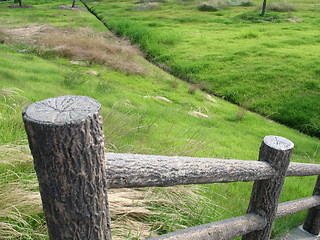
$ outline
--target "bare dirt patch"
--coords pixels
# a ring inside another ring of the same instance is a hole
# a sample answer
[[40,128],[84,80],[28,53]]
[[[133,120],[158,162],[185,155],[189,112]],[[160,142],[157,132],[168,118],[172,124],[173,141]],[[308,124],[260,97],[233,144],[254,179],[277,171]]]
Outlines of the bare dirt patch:
[[136,59],[141,53],[137,48],[133,46],[126,39],[117,38],[110,33],[98,32],[86,28],[76,29],[61,29],[46,25],[31,25],[31,26],[19,28],[0,28],[0,32],[1,42],[9,43],[20,42],[38,47],[45,51],[51,51],[55,53],[59,56],[69,58],[76,61],[87,61],[89,64],[96,63],[108,66],[112,69],[122,71],[131,74],[145,74],[148,72],[145,67],[141,66]]
[[21,6],[18,5],[14,6],[8,6],[8,8],[33,8],[33,6],[29,6],[25,5]]

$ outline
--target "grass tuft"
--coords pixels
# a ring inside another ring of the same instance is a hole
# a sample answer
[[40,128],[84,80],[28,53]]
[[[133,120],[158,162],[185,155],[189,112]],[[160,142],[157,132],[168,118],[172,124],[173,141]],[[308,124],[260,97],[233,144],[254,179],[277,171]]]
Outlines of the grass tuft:
[[74,88],[78,87],[83,84],[87,81],[86,75],[79,71],[73,71],[69,73],[64,77],[63,84],[64,84],[68,87]]

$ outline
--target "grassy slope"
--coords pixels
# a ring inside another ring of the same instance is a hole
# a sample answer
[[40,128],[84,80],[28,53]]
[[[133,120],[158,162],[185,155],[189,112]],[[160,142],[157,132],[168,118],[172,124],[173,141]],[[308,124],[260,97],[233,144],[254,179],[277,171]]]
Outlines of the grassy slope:
[[[88,95],[96,99],[102,104],[105,117],[105,133],[107,137],[107,148],[112,151],[154,154],[184,155],[244,159],[256,159],[260,143],[263,137],[270,134],[283,136],[293,141],[296,146],[292,161],[307,162],[316,162],[319,158],[319,140],[299,133],[293,130],[275,123],[254,113],[248,112],[241,120],[235,117],[240,108],[225,101],[215,98],[215,102],[207,101],[202,92],[197,91],[192,95],[187,93],[189,88],[187,84],[172,77],[137,57],[137,61],[149,69],[149,73],[143,76],[114,71],[99,65],[93,65],[89,67],[71,66],[68,59],[60,58],[51,58],[47,59],[31,54],[24,54],[20,51],[28,49],[26,45],[0,45],[0,53],[1,59],[5,59],[0,66],[0,88],[17,87],[23,91],[20,96],[11,101],[2,99],[2,103],[11,104],[20,104],[25,102],[30,103],[50,97],[68,94]],[[208,185],[203,192],[210,200],[211,207],[217,205],[215,213],[210,215],[206,214],[211,208],[206,205],[202,206],[202,215],[191,219],[183,215],[178,219],[165,215],[164,224],[160,231],[170,231],[177,228],[177,223],[190,225],[242,215],[245,211],[249,199],[251,183],[233,183]],[[66,27],[73,23],[73,27],[88,26],[96,30],[105,30],[102,24],[85,12],[68,11],[56,9],[56,6],[69,2],[56,2],[52,4],[35,5],[35,1],[29,1],[36,7],[32,9],[6,9],[7,3],[1,3],[0,8],[1,15],[0,19],[5,27],[22,26],[35,23],[52,24],[57,26]],[[16,112],[1,104],[0,135],[0,143],[18,143],[26,139],[21,120],[21,108],[15,107]],[[282,197],[283,201],[311,195],[314,178],[289,178]],[[275,229],[276,234],[300,223],[303,218],[304,214],[297,214],[286,220],[280,220]],[[188,111],[198,110],[210,116],[207,120],[188,115]],[[163,96],[173,101],[168,103],[152,98],[154,96]],[[97,76],[84,74],[89,68],[97,71],[101,74]],[[2,164],[1,171],[7,170],[22,171]],[[70,76],[79,81],[69,82]],[[170,214],[171,208],[161,210]]]
[[[257,6],[249,7],[241,7],[237,6],[217,12],[202,12],[196,9],[197,1],[190,1],[170,0],[161,2],[156,9],[148,10],[138,10],[139,3],[125,0],[121,1],[105,0],[90,4],[93,10],[103,18],[105,23],[120,35],[127,36],[133,41],[140,44],[153,60],[160,64],[164,64],[175,75],[181,76],[195,83],[202,83],[207,90],[238,104],[247,106],[252,109],[299,130],[320,137],[320,119],[319,114],[320,104],[319,33],[318,35],[319,20],[316,16],[319,6],[315,0],[307,2],[299,0],[290,1],[296,5],[297,11],[292,13],[267,13],[267,19],[278,17],[285,19],[290,18],[293,22],[279,20],[274,22],[265,22],[247,21],[243,18],[258,17]],[[254,1],[258,6],[262,1]]]

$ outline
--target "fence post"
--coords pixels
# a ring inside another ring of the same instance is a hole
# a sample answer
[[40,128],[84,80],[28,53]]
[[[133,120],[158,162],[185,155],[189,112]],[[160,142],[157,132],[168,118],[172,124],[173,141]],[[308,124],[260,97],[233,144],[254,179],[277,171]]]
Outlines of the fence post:
[[50,239],[55,240],[62,239],[67,240],[71,239],[84,240],[111,240],[109,213],[107,197],[106,168],[104,157],[104,137],[102,129],[102,121],[99,111],[101,107],[99,103],[91,98],[83,96],[63,96],[37,102],[27,107],[23,113],[23,118],[38,179],[42,202],[47,224]]
[[[307,216],[304,223],[303,228],[305,230],[312,234],[317,235],[319,234],[320,230],[320,206],[315,206],[317,207],[310,208],[308,211]],[[313,195],[320,195],[320,176],[318,176],[316,184],[314,190]]]
[[266,240],[270,238],[273,222],[275,219],[278,202],[286,174],[287,169],[289,165],[292,152],[294,145],[291,141],[282,137],[274,136],[266,136],[263,140],[260,150],[259,157],[259,161],[264,161],[270,164],[275,170],[275,175],[273,178],[266,180],[259,180],[254,182],[252,193],[247,213],[255,213],[265,218],[267,222],[266,226],[262,230],[255,231],[243,236],[242,240]]

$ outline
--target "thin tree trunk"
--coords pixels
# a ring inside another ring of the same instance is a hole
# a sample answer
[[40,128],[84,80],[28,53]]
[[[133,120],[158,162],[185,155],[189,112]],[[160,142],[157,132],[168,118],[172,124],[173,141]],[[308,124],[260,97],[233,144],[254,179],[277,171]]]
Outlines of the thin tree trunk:
[[14,3],[19,3],[20,8],[22,5],[22,0],[14,0]]
[[265,14],[266,6],[267,0],[264,0],[263,3],[262,7],[262,11],[260,15],[260,16],[264,16]]
[[76,0],[73,0],[72,4],[72,8],[74,8],[76,5]]

